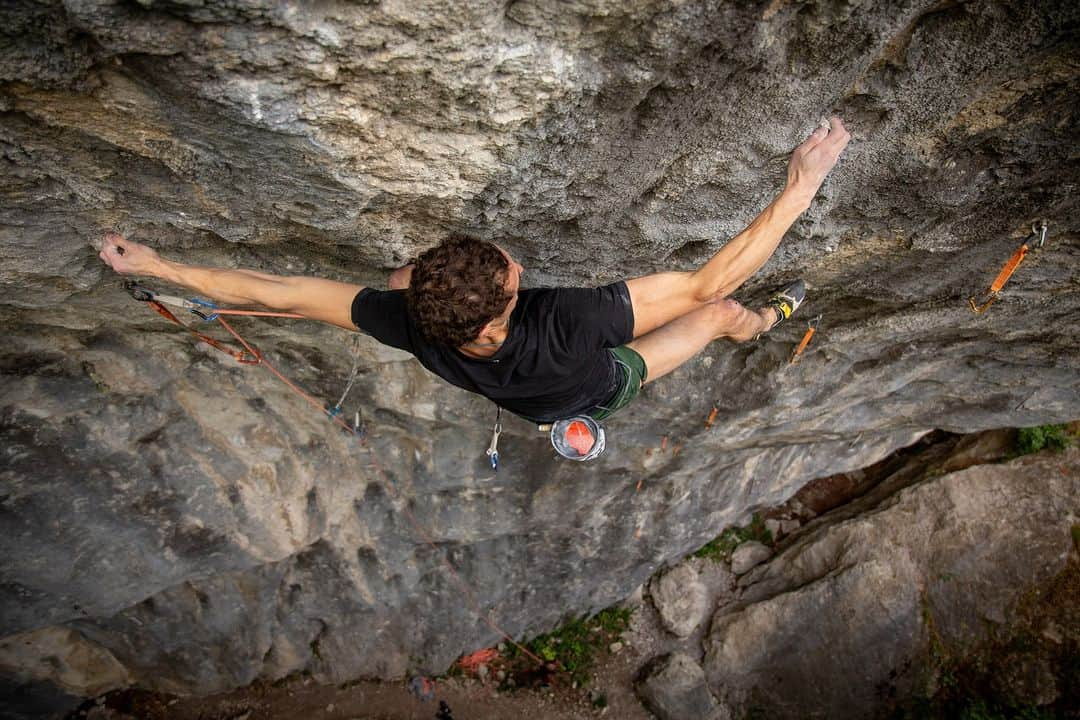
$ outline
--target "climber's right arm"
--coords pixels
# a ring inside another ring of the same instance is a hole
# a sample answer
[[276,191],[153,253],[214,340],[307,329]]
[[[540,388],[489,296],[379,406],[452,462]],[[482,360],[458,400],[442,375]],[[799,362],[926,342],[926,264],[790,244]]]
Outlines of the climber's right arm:
[[355,330],[351,315],[352,301],[364,286],[312,277],[296,276],[279,276],[242,269],[232,270],[194,266],[163,259],[152,249],[109,232],[105,238],[99,257],[118,273],[152,276],[183,286],[219,302],[236,305],[258,305],[275,311],[297,313],[307,318],[329,323],[350,330]]

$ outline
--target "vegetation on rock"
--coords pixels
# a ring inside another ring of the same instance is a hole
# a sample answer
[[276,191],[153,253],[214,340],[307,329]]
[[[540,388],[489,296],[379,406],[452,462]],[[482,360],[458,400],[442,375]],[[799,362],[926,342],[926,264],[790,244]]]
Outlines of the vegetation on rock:
[[1020,456],[1034,453],[1045,449],[1049,449],[1060,452],[1071,446],[1075,440],[1070,436],[1067,426],[1063,424],[1051,424],[1018,429],[1016,447],[1016,454]]
[[756,512],[747,526],[736,526],[727,528],[717,537],[693,553],[694,557],[706,558],[718,562],[729,562],[733,551],[742,543],[753,540],[772,547],[774,539],[770,530],[766,528],[763,517]]

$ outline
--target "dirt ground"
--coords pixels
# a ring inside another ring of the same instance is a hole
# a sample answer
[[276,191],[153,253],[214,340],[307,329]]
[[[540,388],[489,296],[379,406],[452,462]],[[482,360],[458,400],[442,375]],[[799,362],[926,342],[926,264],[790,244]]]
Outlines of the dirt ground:
[[[643,666],[654,657],[677,649],[700,656],[702,629],[686,639],[678,639],[664,631],[655,608],[638,593],[625,604],[634,609],[629,625],[617,644],[600,651],[586,687],[573,687],[568,677],[557,675],[548,686],[500,690],[494,677],[482,681],[475,674],[435,679],[434,698],[423,702],[412,694],[406,682],[357,681],[340,686],[318,684],[309,677],[294,677],[275,683],[259,683],[230,692],[198,698],[179,698],[144,692],[121,691],[98,699],[69,716],[73,720],[343,720],[596,720],[655,720],[635,694],[634,683]],[[725,582],[726,570],[705,571],[702,578],[709,584]],[[450,712],[441,712],[441,702]]]
[[[624,604],[633,609],[628,627],[616,644],[599,651],[586,687],[573,687],[568,677],[556,675],[548,686],[502,690],[495,679],[480,680],[475,674],[435,679],[434,698],[423,702],[409,691],[407,682],[358,681],[339,686],[318,684],[309,677],[294,677],[275,683],[259,683],[230,692],[198,698],[179,698],[144,692],[123,691],[100,698],[68,717],[74,720],[395,720],[656,720],[636,696],[634,684],[643,666],[657,656],[678,650],[699,658],[706,623],[688,638],[678,639],[663,629],[656,609],[638,592]],[[730,591],[730,575],[725,567],[702,560],[702,579],[714,594]],[[441,712],[443,702],[450,712]]]
[[[633,680],[640,666],[652,656],[643,656],[630,640],[635,637],[652,651],[651,627],[640,627],[637,618],[645,614],[638,611],[619,651],[605,653],[595,668],[592,681],[583,689],[556,681],[551,687],[509,690],[498,690],[494,681],[483,682],[475,677],[454,677],[436,680],[434,698],[425,702],[413,696],[404,682],[357,681],[344,686],[320,685],[309,678],[297,677],[273,685],[259,684],[227,693],[199,698],[174,698],[146,693],[119,693],[106,697],[103,703],[77,712],[71,717],[92,720],[126,720],[132,718],[155,720],[345,720],[569,720],[607,718],[622,720],[649,720],[653,718],[633,693]],[[601,696],[604,707],[597,707],[592,700]],[[441,702],[450,711],[441,713]]]

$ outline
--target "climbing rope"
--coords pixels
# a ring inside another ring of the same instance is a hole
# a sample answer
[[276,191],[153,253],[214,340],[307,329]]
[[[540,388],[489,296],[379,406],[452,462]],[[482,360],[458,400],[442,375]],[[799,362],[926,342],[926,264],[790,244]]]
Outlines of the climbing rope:
[[[363,448],[369,450],[366,435],[360,430],[359,415],[353,428],[341,416],[340,407],[356,377],[352,377],[336,408],[329,408],[279,371],[262,353],[249,343],[224,319],[223,315],[290,318],[303,319],[301,314],[223,309],[207,301],[166,296],[132,282],[126,282],[125,287],[134,299],[145,302],[169,319],[244,364],[263,366],[295,393],[359,441]],[[409,510],[405,499],[380,463],[377,454],[370,452],[372,465],[394,501],[398,502],[404,515],[417,533],[441,561],[461,588],[474,614],[483,621],[497,634],[541,666],[546,666],[545,661],[516,641],[487,615],[481,611],[481,606],[471,587],[455,569],[427,530]],[[185,326],[163,304],[169,304],[187,309],[204,320],[215,320],[244,347],[242,351],[234,350]],[[358,372],[359,348],[354,356],[354,369]],[[355,462],[353,456],[349,455],[350,460]]]
[[1008,259],[980,302],[975,295],[970,297],[968,302],[972,311],[978,314],[985,312],[996,300],[1000,292],[1027,255],[1032,249],[1031,238],[1035,238],[1033,251],[1037,252],[1044,246],[1047,232],[1047,222],[1043,220],[1038,223],[1032,225],[1031,232],[1020,247]]

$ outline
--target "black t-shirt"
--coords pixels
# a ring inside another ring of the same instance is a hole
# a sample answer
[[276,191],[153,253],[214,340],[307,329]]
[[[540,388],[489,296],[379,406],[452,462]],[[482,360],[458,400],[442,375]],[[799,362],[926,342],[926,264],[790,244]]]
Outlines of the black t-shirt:
[[405,291],[382,291],[366,288],[357,293],[352,306],[352,319],[355,325],[383,343],[412,353],[426,368],[455,385],[484,396],[516,414],[537,421],[551,421],[584,412],[609,399],[617,390],[619,378],[613,357],[606,349],[623,345],[632,339],[634,321],[632,307],[625,281],[598,288],[538,288],[519,291],[518,303],[511,315],[507,338],[494,355],[483,359],[472,358],[451,347],[426,340],[414,323],[407,309]]

